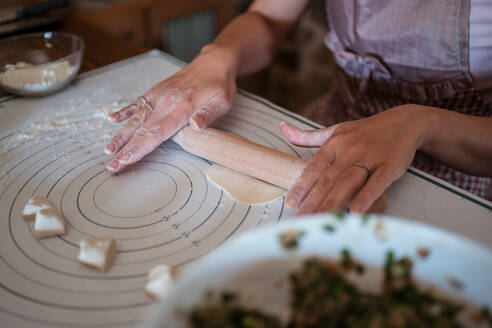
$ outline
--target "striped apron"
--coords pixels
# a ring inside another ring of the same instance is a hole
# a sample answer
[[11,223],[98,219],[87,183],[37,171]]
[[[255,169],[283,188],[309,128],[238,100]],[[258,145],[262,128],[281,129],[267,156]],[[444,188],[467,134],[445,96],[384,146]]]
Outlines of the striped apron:
[[[411,103],[453,110],[467,115],[492,116],[492,106],[479,96],[469,71],[469,24],[470,0],[350,0],[327,0],[326,5],[331,30],[324,41],[333,53],[337,66],[336,80],[329,92],[306,108],[302,114],[315,121],[326,126],[348,120],[360,119],[399,105]],[[418,151],[413,161],[412,166],[458,186],[484,198],[491,185],[491,178],[472,176],[447,167]]]

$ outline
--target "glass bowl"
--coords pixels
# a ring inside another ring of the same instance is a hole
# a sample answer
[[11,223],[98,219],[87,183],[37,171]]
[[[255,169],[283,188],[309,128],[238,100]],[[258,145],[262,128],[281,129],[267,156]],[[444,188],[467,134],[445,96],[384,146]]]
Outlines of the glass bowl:
[[80,37],[69,33],[57,32],[45,32],[25,34],[0,40],[0,86],[5,90],[10,93],[26,96],[44,96],[60,90],[68,85],[76,76],[79,70],[83,55],[84,43]]

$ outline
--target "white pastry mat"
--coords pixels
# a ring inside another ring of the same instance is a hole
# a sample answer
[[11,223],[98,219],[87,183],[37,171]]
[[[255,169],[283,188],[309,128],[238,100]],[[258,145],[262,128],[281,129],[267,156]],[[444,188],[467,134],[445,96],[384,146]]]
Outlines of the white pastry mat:
[[[206,179],[205,174],[210,162],[187,153],[172,142],[165,143],[142,161],[115,177],[103,169],[109,158],[102,151],[104,143],[118,129],[104,120],[105,113],[136,98],[157,82],[179,69],[181,62],[157,50],[82,75],[74,85],[55,95],[36,99],[9,97],[0,100],[0,320],[4,327],[136,327],[146,315],[151,303],[142,290],[148,270],[159,263],[182,267],[212,250],[233,235],[290,217],[293,213],[284,207],[283,198],[262,206],[248,206],[235,202]],[[387,191],[390,206],[387,213],[430,223],[471,238],[492,247],[492,204],[420,172],[411,169]],[[236,98],[231,112],[216,123],[215,127],[265,145],[308,159],[315,150],[292,146],[282,138],[279,127],[281,120],[303,129],[316,127],[312,123],[260,98],[241,91]],[[33,236],[32,225],[22,221],[21,214],[23,207],[32,195],[47,196],[63,212],[68,228],[67,236],[38,241]],[[84,267],[76,261],[79,240],[84,236],[111,236],[118,240],[119,254],[113,266],[106,275]]]

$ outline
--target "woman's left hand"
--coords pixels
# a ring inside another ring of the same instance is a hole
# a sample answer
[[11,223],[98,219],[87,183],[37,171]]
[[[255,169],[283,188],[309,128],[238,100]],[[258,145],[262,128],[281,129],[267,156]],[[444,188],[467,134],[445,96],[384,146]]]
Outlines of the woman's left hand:
[[297,214],[302,215],[312,213],[333,211],[341,208],[352,199],[350,206],[350,212],[365,212],[393,181],[402,176],[413,160],[415,153],[432,134],[434,121],[430,112],[421,107],[410,105],[402,105],[364,119],[340,123],[321,130],[301,131],[286,124],[282,124],[282,131],[287,140],[296,145],[308,147],[321,147],[308,163],[301,175],[287,194],[286,203],[289,208],[299,208]]

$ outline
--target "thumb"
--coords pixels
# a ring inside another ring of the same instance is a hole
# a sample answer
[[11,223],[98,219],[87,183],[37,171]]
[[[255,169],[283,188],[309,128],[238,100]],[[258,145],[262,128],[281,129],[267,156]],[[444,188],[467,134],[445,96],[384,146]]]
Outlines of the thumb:
[[189,124],[193,129],[198,131],[202,130],[206,128],[217,118],[227,113],[230,106],[226,100],[222,97],[216,95],[210,100],[195,111],[191,116],[189,120]]
[[319,147],[323,145],[331,136],[335,130],[336,125],[324,129],[318,130],[299,130],[291,126],[286,123],[282,122],[281,127],[282,132],[285,138],[294,145],[306,147]]

